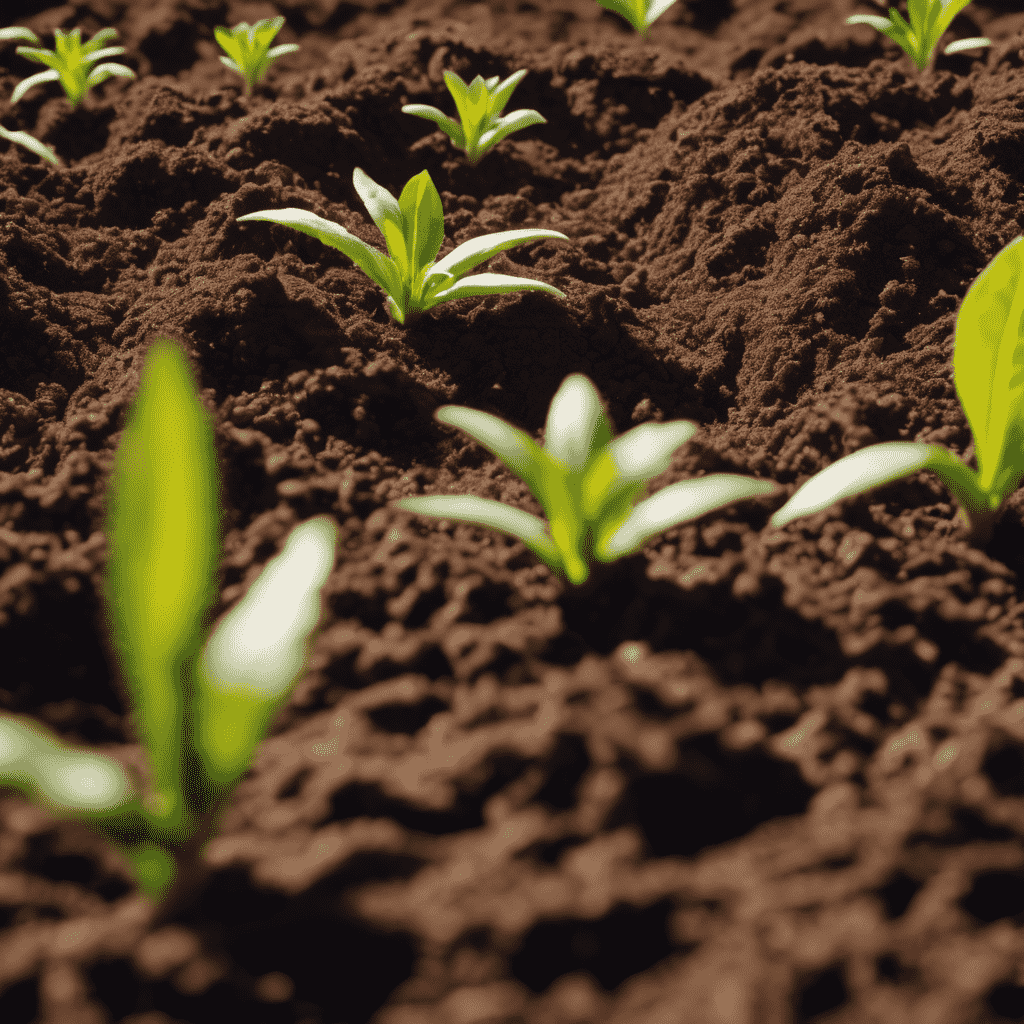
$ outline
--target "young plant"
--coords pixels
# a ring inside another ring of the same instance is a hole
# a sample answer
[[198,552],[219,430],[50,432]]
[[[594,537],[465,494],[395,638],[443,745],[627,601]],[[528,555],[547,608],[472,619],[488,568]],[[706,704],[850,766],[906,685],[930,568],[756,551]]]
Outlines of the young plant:
[[327,516],[315,517],[296,527],[241,601],[223,616],[204,645],[205,619],[215,598],[219,540],[218,485],[212,427],[201,404],[185,355],[171,342],[160,338],[147,355],[140,388],[115,457],[110,487],[107,529],[110,554],[104,594],[112,650],[132,704],[151,776],[148,791],[113,758],[64,745],[55,735],[26,717],[0,716],[0,786],[12,787],[60,817],[81,819],[116,845],[131,862],[141,888],[163,915],[188,898],[202,870],[200,850],[215,826],[222,803],[252,761],[255,750],[304,667],[309,637],[320,617],[320,589],[335,562],[336,527]]
[[86,44],[81,43],[81,30],[77,28],[68,33],[55,29],[55,51],[19,45],[16,52],[30,60],[47,65],[51,70],[38,73],[20,82],[12,93],[11,102],[16,103],[34,86],[53,81],[60,82],[74,110],[89,90],[112,76],[135,79],[135,74],[131,69],[121,64],[105,63],[93,68],[92,64],[101,59],[123,54],[127,51],[122,47],[99,48],[107,41],[118,36],[115,28],[103,28]]
[[650,25],[674,4],[677,0],[597,0],[598,4],[608,10],[619,15],[629,22],[635,30],[639,32],[643,40],[648,40]]
[[408,180],[398,201],[357,167],[353,173],[354,188],[384,237],[390,257],[369,246],[340,225],[305,210],[294,208],[260,211],[236,218],[238,222],[266,221],[295,229],[339,250],[354,261],[387,295],[388,312],[401,325],[409,318],[444,302],[474,296],[530,290],[547,292],[565,298],[564,293],[552,285],[528,279],[488,273],[474,275],[460,282],[467,270],[509,248],[541,239],[570,239],[554,230],[528,229],[492,233],[463,243],[439,261],[435,262],[444,238],[443,210],[438,192],[426,170]]
[[[846,19],[847,24],[867,24],[896,42],[911,57],[920,72],[933,69],[937,43],[955,16],[964,9],[971,0],[908,0],[909,24],[894,7],[889,8],[890,19],[875,15],[854,15]],[[943,50],[944,54],[949,55],[972,49],[991,45],[991,40],[984,37],[976,37],[952,42]]]
[[468,86],[457,73],[447,70],[443,72],[445,82],[454,100],[461,120],[461,124],[434,107],[420,104],[408,104],[401,107],[402,112],[433,121],[449,136],[456,147],[465,151],[471,165],[475,166],[495,145],[514,132],[535,124],[546,124],[547,120],[535,110],[519,110],[503,117],[501,113],[519,82],[527,73],[526,68],[518,71],[499,84],[500,75],[485,80],[478,74]]
[[285,17],[279,17],[260,20],[251,26],[245,21],[230,29],[219,25],[214,29],[217,42],[228,55],[219,57],[222,64],[242,76],[245,84],[244,89],[246,97],[251,96],[253,88],[263,79],[271,62],[284,55],[297,51],[300,47],[295,44],[284,44],[269,49],[270,44],[285,22]]
[[59,165],[59,161],[53,149],[25,132],[8,130],[0,126],[0,137],[9,141],[23,146],[42,158],[55,165]]
[[978,466],[977,473],[940,445],[915,442],[885,442],[845,456],[806,481],[771,518],[770,523],[777,528],[801,516],[824,510],[839,500],[928,468],[937,474],[959,503],[958,519],[968,528],[971,543],[985,545],[1008,497],[1024,478],[1024,236],[1018,236],[996,255],[975,280],[962,303],[956,319],[953,362],[955,387],[973,436]]
[[611,426],[594,384],[583,374],[572,374],[563,381],[549,408],[543,448],[524,432],[493,415],[466,407],[446,405],[435,411],[436,420],[463,429],[525,482],[544,509],[548,521],[500,502],[468,495],[418,496],[401,499],[393,504],[406,511],[478,524],[517,537],[552,570],[577,585],[587,581],[593,559],[607,563],[639,550],[647,540],[666,529],[736,501],[780,490],[776,483],[733,474],[717,474],[675,483],[634,506],[650,479],[670,468],[672,453],[694,435],[698,425],[686,420],[638,425],[612,441]]

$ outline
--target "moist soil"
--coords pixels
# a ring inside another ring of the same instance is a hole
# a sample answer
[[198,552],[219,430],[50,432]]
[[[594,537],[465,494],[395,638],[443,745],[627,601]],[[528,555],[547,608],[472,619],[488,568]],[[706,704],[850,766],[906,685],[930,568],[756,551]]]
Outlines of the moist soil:
[[[149,344],[167,335],[187,351],[214,425],[222,483],[224,553],[215,618],[239,599],[297,522],[328,513],[341,533],[311,660],[202,853],[207,875],[168,921],[153,915],[122,856],[97,835],[5,789],[0,811],[0,1019],[6,1024],[961,1024],[1024,1019],[1024,622],[1024,501],[1014,493],[986,544],[970,544],[945,485],[925,471],[773,530],[768,517],[805,479],[843,456],[880,441],[936,441],[977,466],[951,367],[956,311],[973,279],[1024,226],[1024,17],[1011,0],[970,4],[942,40],[987,35],[991,48],[938,59],[925,75],[886,37],[845,17],[884,10],[850,0],[678,2],[653,24],[648,41],[592,0],[475,4],[84,2],[57,7],[7,0],[2,24],[30,26],[51,47],[53,29],[115,27],[137,80],[109,79],[75,110],[53,82],[11,106],[5,97],[39,67],[0,45],[1,122],[55,147],[60,168],[15,145],[0,145],[0,707],[146,771],[132,712],[107,648],[103,600],[105,496],[112,462]],[[580,372],[596,383],[615,428],[687,418],[700,427],[649,489],[721,471],[778,481],[779,495],[737,502],[666,531],[580,589],[562,581],[517,540],[490,530],[395,510],[392,501],[413,494],[473,494],[542,514],[526,485],[469,437],[431,417],[445,403],[491,412],[541,440],[548,406],[565,376]],[[569,236],[512,248],[477,269],[553,283],[565,296],[525,292],[452,301],[404,328],[388,318],[384,294],[343,253],[285,227],[236,220],[259,209],[306,208],[385,248],[351,182],[357,166],[394,194],[426,168],[443,199],[446,252],[485,233],[544,227]],[[400,112],[406,102],[455,110],[441,72],[505,76],[529,69],[505,111],[536,109],[547,119],[506,139],[474,169],[432,123]],[[214,26],[284,15],[276,44],[296,43],[249,99],[218,57]]]

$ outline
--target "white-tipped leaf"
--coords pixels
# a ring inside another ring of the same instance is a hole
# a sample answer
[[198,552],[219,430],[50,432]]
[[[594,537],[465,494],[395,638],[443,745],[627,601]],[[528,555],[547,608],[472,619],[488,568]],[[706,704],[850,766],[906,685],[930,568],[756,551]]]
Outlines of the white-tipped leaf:
[[734,474],[715,474],[702,478],[683,481],[669,486],[636,506],[627,520],[609,537],[599,537],[594,551],[604,562],[636,552],[650,539],[664,530],[696,518],[736,501],[773,493],[780,489],[777,483]]
[[289,227],[315,238],[323,243],[339,250],[351,259],[380,287],[390,295],[401,295],[401,282],[396,268],[391,260],[337,224],[308,211],[296,208],[260,211],[235,218],[239,223],[262,221]]
[[556,231],[544,229],[520,229],[489,234],[463,243],[432,266],[428,272],[426,280],[429,284],[432,275],[446,272],[456,277],[460,277],[469,270],[498,253],[518,245],[545,239],[559,239],[569,241],[568,236]]
[[549,534],[548,525],[538,517],[524,511],[497,501],[469,495],[446,495],[442,496],[414,496],[395,501],[394,506],[413,513],[471,523],[494,529],[519,539],[550,568],[559,569],[562,563],[560,552]]
[[203,650],[196,675],[199,683],[191,711],[191,733],[208,778],[218,790],[226,790],[248,768],[256,747],[266,734],[271,719],[304,669],[310,638],[321,613],[320,590],[335,564],[336,526],[327,516],[318,516],[293,528],[281,553],[270,561],[242,600],[222,618]]
[[468,434],[482,446],[503,461],[508,468],[527,484],[537,497],[544,462],[549,456],[529,435],[498,417],[482,411],[460,406],[441,406],[434,415],[439,422],[454,426]]

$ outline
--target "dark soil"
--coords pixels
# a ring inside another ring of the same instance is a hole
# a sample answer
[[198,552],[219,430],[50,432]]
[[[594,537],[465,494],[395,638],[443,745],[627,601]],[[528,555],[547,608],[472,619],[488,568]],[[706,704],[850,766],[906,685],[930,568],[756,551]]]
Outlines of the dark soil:
[[[473,493],[541,513],[527,487],[461,432],[431,419],[446,402],[492,412],[540,438],[550,400],[570,372],[592,378],[619,433],[641,422],[688,418],[702,427],[651,488],[712,472],[776,479],[788,492],[839,457],[883,440],[934,440],[976,464],[951,368],[956,310],[974,278],[1024,227],[1024,16],[1012,0],[971,3],[942,41],[987,34],[992,48],[945,58],[922,76],[895,44],[846,16],[884,10],[850,0],[680,0],[652,26],[649,42],[592,0],[486,5],[84,0],[61,6],[6,0],[1,24],[30,26],[52,47],[52,29],[116,27],[137,81],[108,80],[74,112],[57,84],[38,87],[0,117],[57,149],[59,169],[15,145],[0,144],[0,708],[40,720],[65,739],[143,765],[131,711],[107,657],[100,597],[105,563],[104,502],[112,461],[148,345],[163,333],[187,349],[215,424],[225,503],[220,613],[242,594],[298,521],[331,513],[342,536],[313,658],[205,851],[209,883],[169,924],[155,925],[123,858],[84,826],[60,821],[8,791],[0,806],[0,1020],[5,1024],[957,1024],[1024,1019],[1024,622],[1024,500],[1016,493],[983,550],[969,545],[948,490],[926,471],[775,530],[767,522],[785,496],[743,501],[666,532],[583,592],[563,583],[518,542],[488,530],[397,512],[389,502],[416,493]],[[442,194],[448,250],[485,233],[537,226],[569,236],[510,249],[479,269],[548,281],[567,294],[518,293],[443,304],[406,329],[389,320],[383,293],[342,253],[281,226],[235,223],[243,213],[290,206],[313,210],[384,248],[351,183],[357,165],[394,194],[425,168]],[[504,141],[475,170],[432,123],[399,112],[405,102],[453,108],[441,71],[472,77],[528,72],[506,110],[538,109],[548,120]],[[251,100],[219,60],[213,27],[279,14],[299,52],[278,60]],[[41,68],[0,45],[0,97]]]

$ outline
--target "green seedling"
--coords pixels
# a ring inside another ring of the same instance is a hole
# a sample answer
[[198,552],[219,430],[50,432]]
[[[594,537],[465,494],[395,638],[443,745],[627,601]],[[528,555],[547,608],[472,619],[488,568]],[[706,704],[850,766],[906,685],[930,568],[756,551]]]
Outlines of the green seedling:
[[59,161],[54,150],[25,132],[8,130],[0,126],[0,137],[14,143],[21,145],[42,158],[55,165],[59,165]]
[[335,563],[336,526],[327,516],[316,517],[296,526],[241,601],[225,614],[204,645],[206,617],[217,593],[216,574],[219,546],[218,483],[212,427],[202,406],[185,354],[167,339],[158,339],[147,355],[140,387],[117,452],[110,484],[107,529],[110,552],[104,597],[112,649],[133,708],[150,775],[148,787],[111,757],[64,745],[54,734],[25,717],[0,716],[0,786],[12,787],[58,816],[82,820],[115,844],[130,861],[143,892],[160,907],[182,897],[181,887],[196,876],[202,846],[216,822],[222,803],[253,760],[255,750],[304,667],[309,639],[320,615],[320,589]]
[[[896,42],[913,61],[920,72],[930,70],[934,65],[936,47],[940,38],[948,28],[954,17],[966,7],[970,0],[908,0],[909,24],[894,7],[889,8],[889,19],[874,15],[854,15],[846,19],[847,24],[867,24]],[[991,40],[984,37],[976,37],[952,42],[942,51],[947,55],[991,45]]]
[[[107,41],[118,36],[115,28],[103,28],[86,44],[81,43],[81,30],[77,28],[68,33],[55,29],[55,50],[18,46],[16,53],[30,60],[47,65],[51,69],[32,76],[19,83],[12,94],[11,103],[17,103],[32,87],[51,81],[59,81],[74,110],[89,90],[112,76],[135,79],[135,72],[122,64],[106,63],[91,67],[98,60],[123,54],[127,51],[122,47],[99,48]],[[32,34],[33,42],[39,40]],[[29,38],[23,34],[20,38]]]
[[542,291],[564,298],[564,293],[550,284],[512,276],[484,273],[460,281],[466,271],[506,249],[542,239],[570,239],[554,230],[528,229],[492,233],[463,243],[436,263],[445,232],[441,199],[427,171],[422,171],[407,182],[398,201],[357,167],[353,173],[354,188],[384,237],[390,257],[371,247],[340,225],[298,208],[260,211],[237,218],[238,223],[264,221],[291,227],[335,248],[353,260],[387,295],[388,312],[401,325],[408,319],[441,303],[476,295],[487,295],[529,290]]
[[619,15],[629,22],[645,41],[648,39],[650,26],[676,2],[676,0],[597,0],[598,4],[608,10]]
[[241,75],[245,82],[244,90],[246,97],[251,96],[253,88],[262,80],[272,61],[284,55],[298,51],[299,46],[295,44],[285,44],[269,48],[272,41],[285,22],[285,18],[281,16],[271,19],[263,19],[251,26],[246,22],[242,22],[231,29],[221,26],[214,28],[216,40],[228,56],[221,56],[220,60],[225,66]]
[[955,387],[973,436],[978,466],[977,473],[940,445],[916,442],[886,442],[843,457],[805,482],[770,520],[777,528],[797,518],[825,509],[840,500],[928,468],[937,474],[959,503],[958,518],[968,529],[972,543],[985,545],[1008,497],[1024,477],[1024,236],[1018,236],[999,252],[975,280],[962,303],[956,319],[953,362]]
[[495,145],[514,132],[535,124],[546,124],[547,120],[535,110],[520,110],[505,116],[500,116],[512,93],[528,70],[521,69],[499,84],[500,75],[485,80],[478,74],[468,86],[456,72],[444,70],[444,80],[455,102],[461,124],[433,106],[418,104],[408,104],[401,107],[402,112],[431,120],[449,136],[456,147],[465,151],[471,165],[475,166]]
[[393,503],[408,512],[479,524],[516,537],[557,574],[576,584],[585,583],[590,573],[592,560],[608,563],[635,552],[658,533],[735,501],[779,491],[777,483],[733,474],[717,474],[673,484],[634,506],[650,480],[670,467],[672,453],[694,435],[698,426],[685,420],[638,425],[612,441],[611,425],[594,384],[583,374],[572,374],[564,380],[549,407],[543,448],[524,432],[493,415],[466,407],[446,405],[435,411],[435,419],[467,432],[526,483],[545,511],[548,521],[500,502],[468,495],[408,497]]

